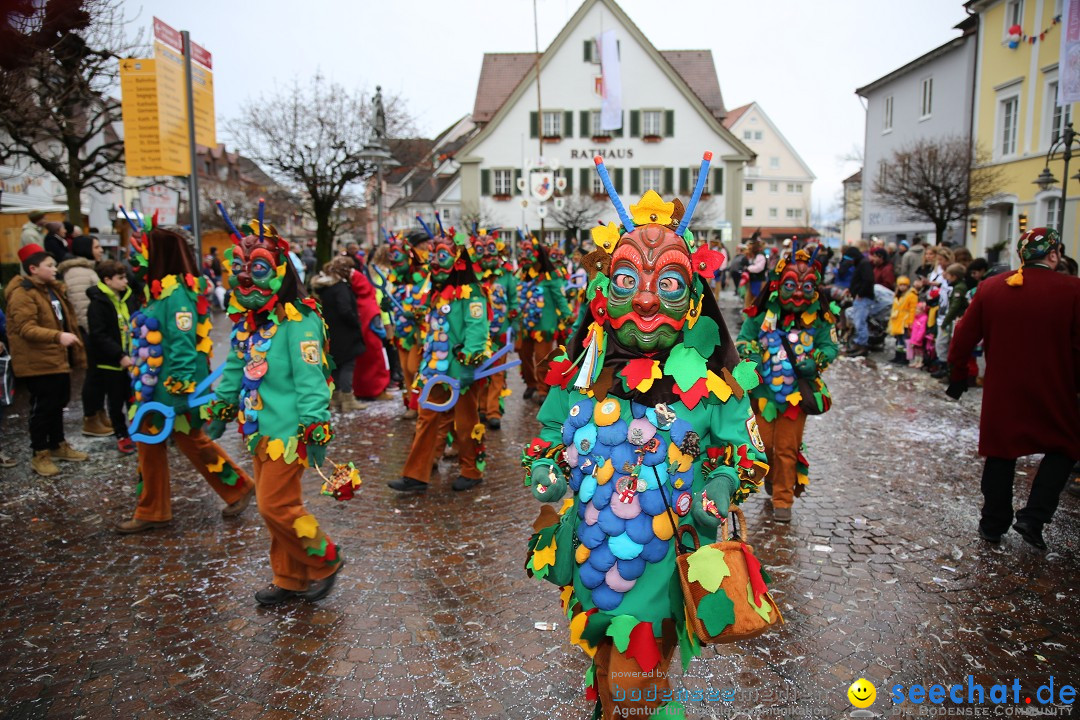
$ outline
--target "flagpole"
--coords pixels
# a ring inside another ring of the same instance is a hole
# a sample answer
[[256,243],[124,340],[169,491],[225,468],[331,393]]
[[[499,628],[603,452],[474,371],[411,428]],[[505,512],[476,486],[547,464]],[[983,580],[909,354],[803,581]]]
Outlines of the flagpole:
[[[539,152],[538,159],[543,156],[544,152],[543,141],[543,118],[541,96],[540,57],[538,31],[537,0],[533,0],[534,20],[534,38],[536,58],[535,63],[535,69],[537,89],[538,146]],[[540,242],[544,242],[544,218],[540,217]],[[526,176],[526,186],[529,187],[529,180]]]

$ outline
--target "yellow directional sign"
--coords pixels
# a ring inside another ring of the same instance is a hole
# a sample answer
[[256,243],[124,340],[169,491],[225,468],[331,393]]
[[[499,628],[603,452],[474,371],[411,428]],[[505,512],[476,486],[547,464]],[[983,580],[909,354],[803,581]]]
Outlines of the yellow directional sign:
[[186,173],[186,166],[168,169],[162,162],[159,121],[156,60],[140,58],[136,59],[124,59],[120,61],[120,73],[122,97],[122,112],[127,172],[128,176],[146,176],[180,174]]
[[216,147],[216,128],[214,106],[213,83],[213,74],[211,70],[204,68],[196,63],[192,63],[192,70],[194,119],[196,143],[202,145],[210,147]]
[[185,175],[189,174],[189,162],[186,95],[184,61],[183,55],[160,42],[154,41],[154,52],[157,68],[157,87],[161,151],[163,164],[168,167],[183,167],[183,172],[174,174]]

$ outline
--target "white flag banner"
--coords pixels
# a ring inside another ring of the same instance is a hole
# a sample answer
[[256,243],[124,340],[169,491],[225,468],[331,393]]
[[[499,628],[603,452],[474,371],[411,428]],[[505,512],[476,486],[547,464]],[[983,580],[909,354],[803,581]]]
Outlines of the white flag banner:
[[1059,64],[1059,88],[1057,101],[1058,105],[1063,105],[1080,102],[1080,0],[1064,0],[1062,16],[1062,22],[1063,26]]
[[603,87],[600,124],[602,131],[622,129],[621,73],[618,46],[615,30],[607,30],[596,38],[601,63],[602,83]]

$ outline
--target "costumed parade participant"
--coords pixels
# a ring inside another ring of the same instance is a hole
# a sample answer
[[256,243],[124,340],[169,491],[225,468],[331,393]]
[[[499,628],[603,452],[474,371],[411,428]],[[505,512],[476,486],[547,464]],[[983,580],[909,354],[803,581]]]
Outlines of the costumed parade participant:
[[451,407],[440,410],[420,405],[414,437],[401,477],[387,484],[398,492],[426,492],[437,453],[443,448],[447,430],[452,425],[458,448],[459,477],[452,482],[452,490],[460,491],[468,490],[482,482],[486,460],[483,450],[484,425],[479,422],[478,407],[484,383],[473,383],[474,370],[489,356],[489,331],[491,319],[485,294],[473,269],[466,246],[468,241],[463,234],[455,234],[452,227],[448,233],[435,237],[429,267],[431,287],[428,298],[419,372],[413,383],[419,392],[431,383],[426,400],[434,406],[445,406],[452,398],[451,390],[438,376],[453,378],[459,385],[457,400]]
[[171,519],[171,483],[167,441],[154,437],[166,432],[165,419],[156,411],[138,415],[140,405],[155,402],[170,407],[175,414],[169,438],[226,504],[221,515],[234,518],[246,510],[255,487],[249,475],[204,432],[205,415],[202,407],[191,407],[197,385],[207,379],[212,351],[208,280],[200,274],[192,240],[182,228],[153,227],[141,242],[133,242],[132,264],[145,279],[146,305],[131,315],[132,341],[132,433],[138,456],[137,506],[131,519],[118,523],[115,530],[122,534],[135,533],[167,525]]
[[[492,345],[499,347],[506,344],[508,331],[518,315],[518,299],[517,280],[512,269],[504,260],[505,245],[497,234],[489,234],[481,231],[470,238],[473,250],[481,272],[481,280],[490,308],[491,317],[490,334]],[[500,429],[503,412],[503,396],[509,394],[506,381],[506,372],[502,371],[487,378],[480,404],[480,410],[488,427],[494,430]]]
[[772,499],[774,520],[786,523],[791,520],[794,498],[801,495],[808,483],[808,462],[804,456],[802,438],[807,415],[825,413],[831,405],[831,396],[820,375],[837,357],[835,325],[838,308],[834,305],[826,307],[818,291],[823,269],[815,256],[804,248],[797,251],[792,261],[789,254],[781,257],[773,270],[768,288],[745,313],[738,341],[740,356],[756,364],[762,383],[751,392],[752,403],[767,453],[770,470],[764,484]]
[[430,240],[427,233],[412,233],[406,238],[400,235],[391,235],[386,238],[385,257],[390,268],[388,279],[392,288],[389,295],[394,330],[393,342],[398,354],[404,380],[404,389],[402,397],[406,410],[404,417],[411,420],[417,417],[419,390],[413,388],[413,384],[419,370],[423,336],[421,320],[429,284],[423,259],[417,247],[421,243],[426,243]]
[[[726,553],[710,549],[732,506],[757,489],[767,467],[748,393],[758,382],[752,363],[741,362],[707,283],[719,262],[719,254],[695,242],[687,227],[704,184],[700,182],[685,214],[681,201],[665,202],[652,190],[626,213],[599,158],[594,159],[622,222],[592,230],[597,249],[582,260],[589,275],[587,322],[551,362],[544,381],[552,388],[538,416],[543,429],[524,451],[525,483],[541,502],[560,502],[569,487],[573,494],[557,512],[546,505],[534,525],[526,570],[562,587],[562,605],[569,618],[571,642],[582,647],[594,660],[585,677],[586,697],[598,701],[593,717],[683,717],[682,705],[669,688],[667,675],[676,644],[681,647],[684,668],[699,651],[696,628],[688,624],[686,603],[697,603],[697,616],[714,635],[735,622],[731,600],[719,585]],[[706,578],[696,596],[683,598],[675,541],[676,523],[684,543],[693,530],[716,573],[696,574],[695,554],[690,556],[690,580]],[[751,616],[779,619],[758,569],[743,574],[736,593]],[[700,177],[707,177],[708,153]]]
[[[227,421],[235,420],[253,461],[258,508],[271,535],[270,558],[274,584],[255,593],[255,599],[262,605],[276,605],[297,596],[313,602],[328,595],[343,564],[338,548],[302,503],[301,478],[307,465],[324,466],[327,446],[333,438],[329,409],[332,388],[325,326],[316,300],[307,296],[288,255],[288,244],[271,225],[262,223],[263,205],[260,201],[260,218],[238,231],[217,204],[233,234],[234,246],[224,251],[227,285],[231,291],[230,316],[235,322],[229,354],[209,412],[215,419],[210,434],[220,436]],[[346,499],[360,480],[355,476],[333,492],[337,499]]]
[[525,399],[535,398],[541,405],[549,390],[542,381],[544,370],[540,367],[543,361],[556,346],[555,340],[557,335],[573,323],[573,317],[564,293],[565,282],[559,275],[557,269],[549,259],[547,250],[544,245],[531,236],[522,236],[518,248],[519,274],[518,278],[520,319],[517,340],[517,347],[521,362],[521,374],[527,389],[524,394]]
[[[980,418],[978,454],[986,458],[981,480],[983,501],[978,533],[983,540],[997,545],[1011,526],[1027,543],[1040,550],[1048,548],[1043,536],[1044,526],[1052,522],[1063,489],[1076,462],[1080,459],[1080,348],[1080,280],[1057,271],[1065,252],[1058,232],[1042,227],[1028,230],[1018,238],[1017,249],[1022,268],[981,281],[969,307],[956,325],[949,352],[950,383],[946,393],[957,401],[969,387],[968,361],[979,342],[983,342],[986,361]],[[1014,515],[1013,502],[1017,458],[1043,454],[1026,502]]]
[[390,373],[382,341],[387,336],[376,294],[376,289],[368,274],[368,266],[366,258],[360,258],[361,269],[353,271],[349,280],[357,308],[365,349],[361,354],[356,357],[351,385],[351,393],[356,400],[387,400],[392,399],[386,392],[390,382]]

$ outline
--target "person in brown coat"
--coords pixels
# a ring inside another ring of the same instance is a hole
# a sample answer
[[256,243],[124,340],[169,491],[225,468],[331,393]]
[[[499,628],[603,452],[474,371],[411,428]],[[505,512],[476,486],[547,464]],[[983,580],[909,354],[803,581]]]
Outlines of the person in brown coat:
[[986,458],[981,485],[984,500],[979,528],[981,538],[997,544],[1013,522],[1013,480],[1017,457],[1044,454],[1025,507],[1017,512],[1013,529],[1035,548],[1044,549],[1043,526],[1050,523],[1073,465],[1080,457],[1080,279],[1055,272],[1062,255],[1062,244],[1056,231],[1037,227],[1022,234],[1017,242],[1022,268],[981,282],[973,301],[956,326],[948,354],[950,373],[949,396],[958,399],[967,387],[967,361],[978,342],[983,341],[987,360],[980,425],[979,454]]
[[65,440],[63,426],[63,410],[70,398],[70,372],[73,367],[86,367],[86,359],[73,308],[67,300],[63,284],[56,281],[56,261],[39,245],[31,244],[20,248],[18,253],[26,277],[19,276],[12,279],[5,290],[8,313],[8,332],[14,373],[26,386],[31,396],[29,426],[33,456],[30,467],[41,476],[54,476],[61,472],[53,460],[84,461],[89,456],[71,447]]

